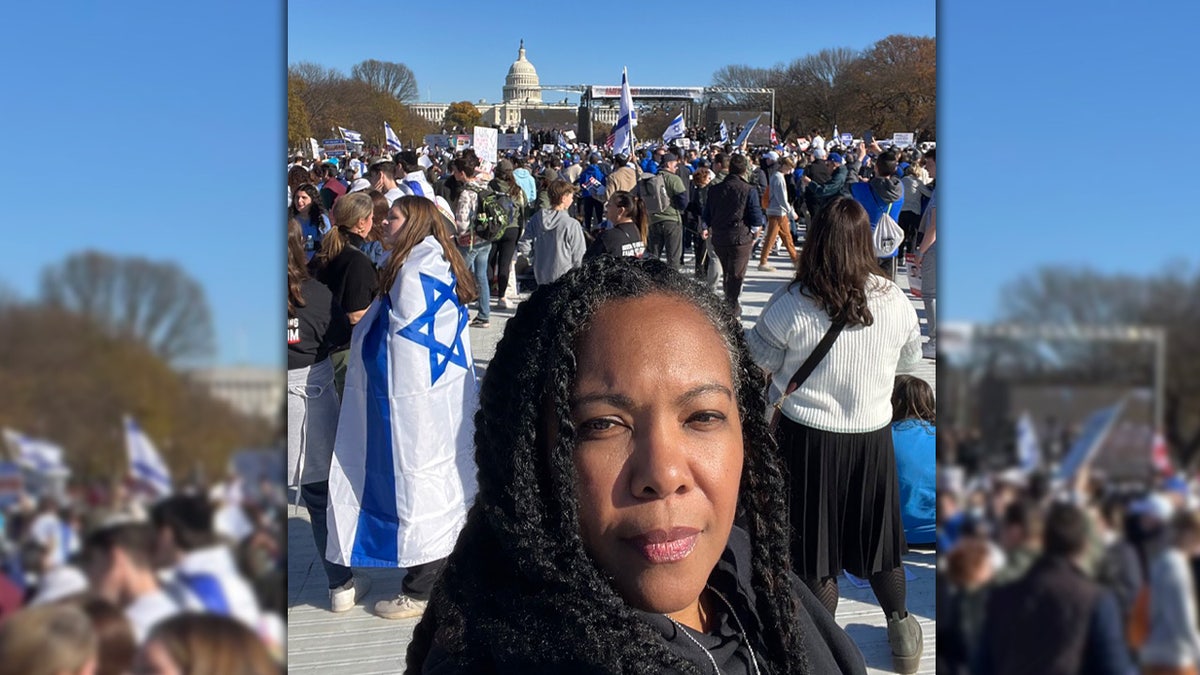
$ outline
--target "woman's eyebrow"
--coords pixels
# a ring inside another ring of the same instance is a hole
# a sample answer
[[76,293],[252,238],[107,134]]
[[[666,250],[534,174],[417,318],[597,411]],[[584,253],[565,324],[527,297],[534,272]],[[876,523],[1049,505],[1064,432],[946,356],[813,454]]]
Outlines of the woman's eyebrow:
[[713,382],[696,386],[686,392],[678,397],[675,402],[677,406],[682,406],[688,403],[693,399],[705,394],[714,392],[723,394],[730,399],[734,397],[732,391],[727,387],[719,383]]
[[597,402],[606,403],[618,408],[629,410],[634,407],[633,401],[628,397],[621,394],[613,393],[596,393],[582,395],[572,399],[569,406],[573,409],[588,404]]
[[[627,396],[617,393],[593,393],[591,394],[584,394],[572,399],[570,405],[572,409],[591,403],[605,403],[624,410],[632,410],[635,406],[634,401]],[[696,398],[705,394],[716,392],[724,395],[728,398],[733,399],[733,392],[726,386],[715,382],[698,385],[678,396],[675,400],[675,405],[684,406]]]

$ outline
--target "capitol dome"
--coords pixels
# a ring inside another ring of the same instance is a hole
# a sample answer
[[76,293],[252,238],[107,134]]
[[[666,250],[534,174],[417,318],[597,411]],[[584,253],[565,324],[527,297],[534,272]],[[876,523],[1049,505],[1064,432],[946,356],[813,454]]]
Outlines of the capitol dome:
[[537,72],[533,65],[526,58],[526,52],[522,39],[520,43],[518,58],[511,66],[506,77],[503,93],[503,100],[507,103],[529,103],[542,104],[542,97]]

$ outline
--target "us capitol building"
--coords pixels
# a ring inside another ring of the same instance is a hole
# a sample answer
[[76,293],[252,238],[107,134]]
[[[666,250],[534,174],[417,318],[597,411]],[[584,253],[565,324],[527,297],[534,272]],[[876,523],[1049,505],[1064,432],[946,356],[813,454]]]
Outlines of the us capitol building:
[[[509,68],[503,89],[503,102],[489,105],[484,99],[474,103],[482,115],[481,123],[488,126],[505,127],[517,127],[523,119],[531,129],[555,127],[562,128],[569,127],[574,128],[578,122],[579,109],[577,105],[565,102],[548,104],[543,102],[542,89],[535,67],[526,57],[526,50],[521,39],[517,60]],[[412,103],[410,108],[422,117],[436,125],[441,125],[450,103]],[[613,124],[617,121],[618,111],[616,105],[593,110],[593,121]]]

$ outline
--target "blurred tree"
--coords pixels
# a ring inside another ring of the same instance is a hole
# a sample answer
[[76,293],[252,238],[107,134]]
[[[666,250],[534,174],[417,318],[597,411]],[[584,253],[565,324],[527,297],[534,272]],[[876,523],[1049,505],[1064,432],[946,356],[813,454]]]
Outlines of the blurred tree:
[[847,68],[844,84],[850,108],[858,125],[881,132],[915,132],[919,141],[933,139],[936,125],[936,45],[934,38],[893,35],[881,40],[868,49]]
[[468,101],[455,102],[450,104],[446,112],[444,122],[444,126],[449,129],[456,127],[461,128],[464,133],[470,133],[474,126],[478,124],[482,117],[482,115],[475,105]]
[[[1156,276],[1140,277],[1101,274],[1091,270],[1055,268],[1043,269],[1007,287],[1002,294],[1002,315],[1005,320],[1036,323],[1096,325],[1133,324],[1164,327],[1167,332],[1167,357],[1165,391],[1164,434],[1177,466],[1195,468],[1200,460],[1200,332],[1195,331],[1196,317],[1200,315],[1200,270],[1192,270],[1184,263],[1170,265],[1168,271]],[[1127,375],[1132,367],[1139,367],[1147,386],[1153,374],[1150,349],[1127,344],[1063,342],[1046,346],[1062,367],[1115,376]]]
[[390,92],[382,90],[381,86],[360,78],[348,78],[335,69],[327,69],[314,63],[302,62],[289,66],[289,83],[293,78],[302,85],[297,88],[297,94],[309,116],[309,124],[314,133],[333,135],[324,137],[336,137],[335,125],[361,132],[366,146],[385,146],[383,122],[388,121],[404,143],[414,145],[422,141],[425,134],[434,133],[436,128],[405,105]]
[[416,78],[410,68],[403,63],[382,61],[369,59],[352,66],[351,77],[366,83],[378,92],[387,94],[402,102],[412,101],[418,98],[419,92]]
[[294,76],[289,76],[288,81],[288,141],[290,146],[294,147],[305,143],[312,133],[308,112],[301,94],[306,86],[303,80]]
[[177,480],[198,464],[207,468],[209,475],[221,476],[232,453],[239,448],[268,445],[275,437],[270,425],[242,416],[209,395],[206,389],[173,370],[168,363],[142,344],[112,334],[103,324],[58,306],[11,305],[0,309],[0,381],[4,383],[0,413],[0,425],[61,444],[76,478],[121,478],[128,468],[121,419],[122,414],[132,414],[157,446]]
[[165,361],[176,362],[208,358],[213,354],[215,346],[211,315],[203,288],[175,263],[160,263],[137,257],[122,258],[94,251],[73,254],[61,263],[45,268],[41,278],[41,297],[49,306],[61,308],[89,318],[113,336],[140,342]]

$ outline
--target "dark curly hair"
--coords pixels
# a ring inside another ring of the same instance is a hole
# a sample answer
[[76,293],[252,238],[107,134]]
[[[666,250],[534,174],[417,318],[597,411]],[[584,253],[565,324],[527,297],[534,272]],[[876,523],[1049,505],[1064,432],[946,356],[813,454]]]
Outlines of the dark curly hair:
[[[447,560],[407,652],[407,673],[420,673],[435,641],[456,668],[464,672],[521,672],[658,673],[668,668],[690,673],[702,670],[672,654],[664,640],[628,606],[585,549],[581,534],[573,457],[576,434],[568,405],[577,374],[577,351],[597,309],[609,301],[658,293],[678,298],[697,308],[714,324],[729,346],[744,442],[744,458],[737,514],[752,541],[752,582],[758,600],[755,608],[767,629],[754,647],[774,673],[804,672],[807,664],[796,619],[799,604],[791,589],[784,475],[777,449],[764,420],[763,374],[750,357],[739,320],[712,294],[659,261],[600,256],[536,291],[508,323],[480,388],[481,406],[474,419],[479,492],[452,554]],[[550,433],[557,424],[557,438],[549,448]]]

